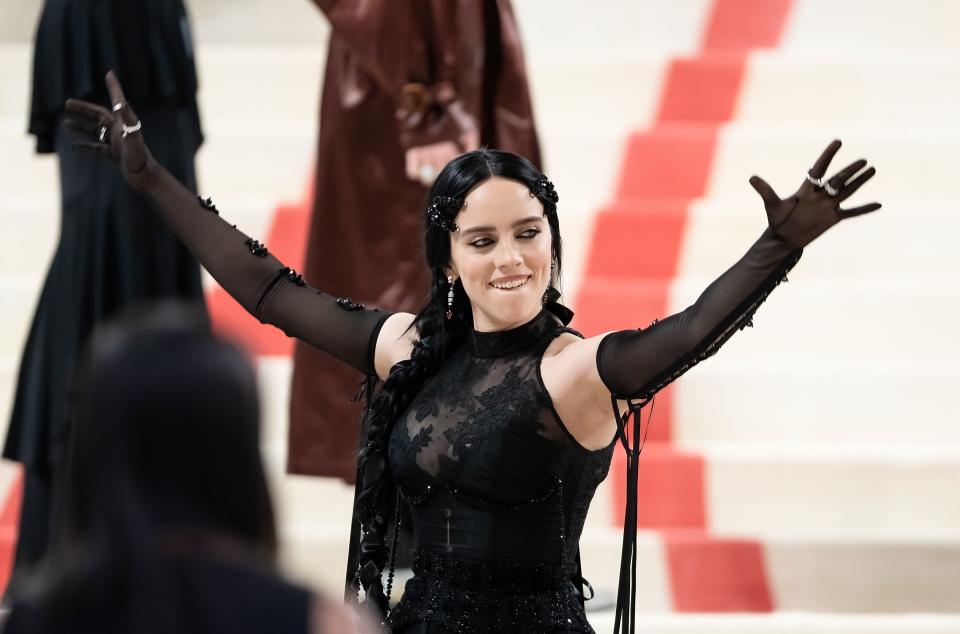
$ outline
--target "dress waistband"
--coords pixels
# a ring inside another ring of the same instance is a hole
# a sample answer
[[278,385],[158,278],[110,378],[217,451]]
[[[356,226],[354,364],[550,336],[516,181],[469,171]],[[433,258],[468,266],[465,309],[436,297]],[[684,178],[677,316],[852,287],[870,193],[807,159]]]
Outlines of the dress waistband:
[[526,593],[559,588],[570,581],[570,575],[565,573],[561,564],[548,562],[511,562],[461,558],[442,553],[419,550],[414,553],[412,567],[415,577],[420,577],[432,585],[441,585],[449,589],[467,589],[480,592]]

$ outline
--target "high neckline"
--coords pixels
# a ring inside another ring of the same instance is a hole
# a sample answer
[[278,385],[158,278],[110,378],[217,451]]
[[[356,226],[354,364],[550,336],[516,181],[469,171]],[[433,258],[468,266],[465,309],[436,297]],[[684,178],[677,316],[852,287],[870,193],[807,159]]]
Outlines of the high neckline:
[[547,310],[541,310],[536,316],[529,321],[519,326],[507,330],[482,332],[473,329],[470,337],[471,351],[473,356],[481,358],[493,358],[502,357],[524,351],[536,349],[543,341],[544,334],[552,329],[561,327]]

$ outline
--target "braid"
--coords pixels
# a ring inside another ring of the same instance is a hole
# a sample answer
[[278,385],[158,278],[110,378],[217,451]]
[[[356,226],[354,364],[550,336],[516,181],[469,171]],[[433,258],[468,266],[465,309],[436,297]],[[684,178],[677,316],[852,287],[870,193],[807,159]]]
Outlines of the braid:
[[365,415],[366,441],[359,455],[357,510],[362,529],[355,580],[361,583],[369,599],[386,615],[388,602],[382,590],[381,576],[388,559],[387,536],[392,517],[395,513],[396,491],[387,463],[387,448],[393,427],[429,378],[436,374],[449,353],[461,346],[472,326],[472,312],[461,285],[456,282],[453,317],[446,320],[446,279],[440,269],[434,271],[430,302],[416,317],[411,327],[416,329],[419,337],[412,349],[410,358],[394,365],[382,388],[368,408]]

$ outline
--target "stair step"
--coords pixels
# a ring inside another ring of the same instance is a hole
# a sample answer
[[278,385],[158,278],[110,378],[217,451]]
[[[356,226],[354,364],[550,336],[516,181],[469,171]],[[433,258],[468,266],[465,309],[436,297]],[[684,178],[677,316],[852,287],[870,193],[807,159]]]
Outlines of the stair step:
[[[857,615],[811,614],[786,612],[762,615],[681,615],[677,614],[661,615],[640,615],[637,620],[637,631],[649,634],[884,634],[960,634],[960,617],[935,615]],[[611,612],[587,615],[592,625],[599,632],[613,631],[614,616]]]
[[847,361],[835,358],[807,361],[745,360],[735,351],[723,352],[684,375],[674,388],[671,428],[673,442],[691,451],[714,445],[856,448],[864,445],[908,448],[945,447],[960,448],[960,408],[952,393],[960,381],[960,364],[948,360],[941,363],[906,363],[894,356],[886,360]]
[[[775,364],[828,359],[874,359],[878,361],[920,362],[956,358],[960,353],[960,338],[946,336],[960,313],[960,288],[952,282],[939,280],[907,281],[835,280],[808,280],[802,275],[802,261],[790,275],[790,283],[778,287],[758,310],[754,319],[755,328],[746,328],[731,339],[720,354],[745,359],[764,358]],[[668,286],[669,306],[658,309],[664,289],[664,283],[620,280],[588,277],[577,298],[578,313],[573,325],[589,336],[617,329],[645,328],[654,320],[679,311],[692,304],[712,279],[684,279]]]
[[960,492],[954,484],[960,476],[960,453],[954,448],[859,447],[771,449],[760,447],[726,447],[710,446],[702,449],[705,471],[704,480],[708,527],[721,534],[786,531],[828,532],[832,535],[865,534],[877,536],[908,533],[933,537],[954,534],[960,527]]
[[950,0],[921,0],[906,2],[899,0],[845,0],[839,3],[831,0],[796,0],[793,4],[779,47],[788,51],[800,49],[805,50],[834,51],[841,59],[849,50],[941,50],[947,52],[956,49],[958,44],[955,27],[958,17],[956,4]]
[[[639,200],[615,202],[603,207],[595,216],[595,232],[604,236],[602,257],[592,262],[591,273],[603,276],[652,278],[671,277],[707,278],[718,275],[743,255],[751,243],[759,237],[767,223],[760,198],[752,195],[747,197],[701,199],[690,202],[681,200]],[[797,267],[804,277],[849,278],[876,280],[954,276],[960,269],[960,258],[953,247],[953,229],[960,231],[960,204],[946,200],[926,199],[915,197],[884,200],[885,207],[876,214],[844,224],[817,240]],[[682,239],[679,262],[656,263],[640,260],[641,250],[671,237],[681,222]]]

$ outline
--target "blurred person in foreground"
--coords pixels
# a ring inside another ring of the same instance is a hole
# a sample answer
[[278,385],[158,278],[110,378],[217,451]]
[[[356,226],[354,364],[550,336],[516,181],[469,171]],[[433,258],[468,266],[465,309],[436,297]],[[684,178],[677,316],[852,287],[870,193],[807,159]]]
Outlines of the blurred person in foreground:
[[[314,199],[303,274],[308,282],[328,292],[386,309],[415,312],[429,293],[430,277],[423,265],[422,204],[433,181],[447,163],[461,153],[485,145],[521,154],[539,166],[541,161],[519,29],[510,0],[314,0],[332,27],[323,79]],[[296,341],[291,388],[288,469],[293,473],[355,479],[361,405],[350,401],[363,377],[310,345]]]
[[199,268],[193,258],[149,208],[149,203],[108,166],[84,160],[69,150],[70,140],[61,127],[65,98],[82,95],[91,102],[110,104],[101,78],[110,67],[118,70],[132,94],[136,94],[153,148],[182,184],[195,191],[194,157],[202,139],[196,101],[197,82],[188,18],[181,0],[46,0],[36,32],[29,127],[39,154],[57,153],[61,217],[60,232],[22,355],[11,417],[2,456],[23,464],[25,477],[13,583],[14,587],[22,572],[44,556],[50,532],[50,518],[69,425],[68,390],[78,357],[94,327],[132,304],[164,298],[203,300]]
[[70,632],[135,632],[139,634],[190,632],[309,633],[358,631],[352,612],[281,579],[275,568],[277,541],[273,512],[259,449],[259,408],[254,369],[237,347],[210,334],[204,313],[170,302],[127,316],[96,331],[78,377],[75,423],[71,431],[62,496],[58,498],[56,524],[49,552],[36,573],[21,584],[4,630],[6,634]]

